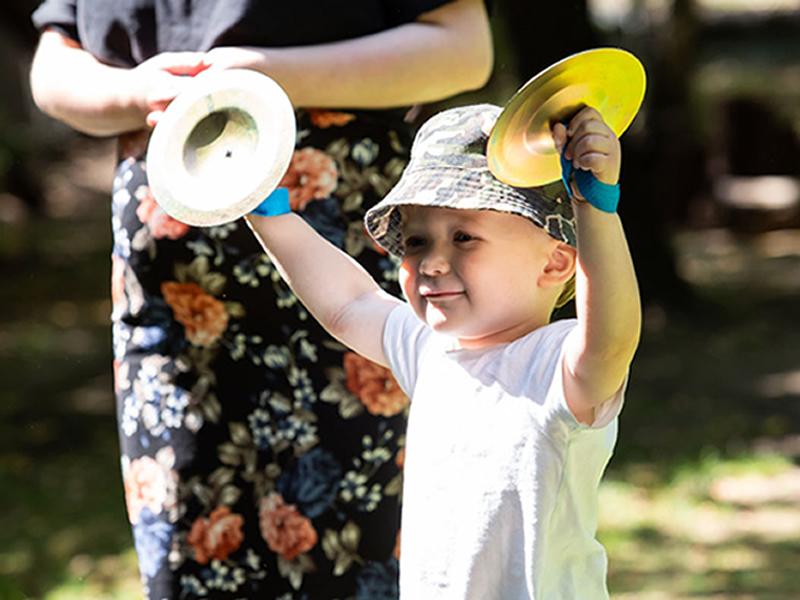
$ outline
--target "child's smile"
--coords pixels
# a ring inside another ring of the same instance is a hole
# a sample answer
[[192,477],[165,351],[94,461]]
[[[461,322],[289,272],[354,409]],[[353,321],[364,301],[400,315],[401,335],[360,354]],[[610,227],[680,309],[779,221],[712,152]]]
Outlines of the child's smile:
[[419,292],[427,301],[431,303],[444,302],[465,296],[465,290],[438,290],[424,285],[419,287]]

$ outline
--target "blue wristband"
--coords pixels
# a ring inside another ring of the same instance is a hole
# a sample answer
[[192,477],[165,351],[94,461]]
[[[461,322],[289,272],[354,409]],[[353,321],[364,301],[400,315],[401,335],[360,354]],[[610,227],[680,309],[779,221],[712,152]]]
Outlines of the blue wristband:
[[291,212],[288,187],[278,187],[250,213],[266,217],[277,216]]
[[567,160],[562,153],[560,157],[562,170],[562,180],[571,199],[573,195],[570,179],[574,179],[576,186],[585,200],[599,210],[610,213],[616,212],[620,197],[620,184],[607,184],[597,180],[591,172],[574,168],[571,161]]

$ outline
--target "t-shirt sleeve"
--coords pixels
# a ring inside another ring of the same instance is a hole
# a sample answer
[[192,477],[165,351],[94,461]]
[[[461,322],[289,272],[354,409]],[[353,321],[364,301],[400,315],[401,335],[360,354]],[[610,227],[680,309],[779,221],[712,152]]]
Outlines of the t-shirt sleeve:
[[449,3],[454,0],[383,0],[385,15],[389,26],[393,26],[414,21],[419,15]]
[[[388,23],[392,26],[414,21],[422,14],[448,4],[455,0],[384,0],[384,9]],[[487,13],[491,14],[493,7],[493,0],[483,0],[486,7]]]
[[430,330],[414,313],[409,304],[403,303],[391,311],[384,326],[383,339],[383,349],[390,368],[399,385],[408,397],[412,398],[418,375],[420,357],[430,335]]
[[32,14],[32,21],[35,27],[39,30],[51,27],[66,36],[80,42],[77,26],[77,9],[75,0],[44,0]]
[[612,396],[596,407],[594,421],[589,425],[582,424],[576,419],[567,403],[564,391],[563,372],[563,364],[566,339],[577,323],[573,320],[567,320],[554,327],[554,331],[549,340],[553,345],[552,357],[556,357],[549,367],[552,371],[552,377],[545,402],[555,417],[567,424],[570,429],[601,429],[610,424],[620,413],[623,403],[628,380],[627,375],[620,387]]

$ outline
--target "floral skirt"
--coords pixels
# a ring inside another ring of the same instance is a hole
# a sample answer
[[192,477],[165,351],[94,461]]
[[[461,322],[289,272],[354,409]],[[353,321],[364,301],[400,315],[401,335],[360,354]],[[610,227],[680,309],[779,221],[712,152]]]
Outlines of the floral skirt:
[[[146,134],[129,134],[120,139],[120,157],[114,183],[112,216],[114,241],[112,277],[115,382],[125,497],[147,598],[280,599],[392,599],[397,597],[399,509],[405,420],[408,402],[386,370],[347,350],[325,333],[292,294],[243,221],[207,228],[193,228],[171,218],[156,204],[148,188],[145,162]],[[397,293],[395,264],[366,237],[362,223],[363,213],[392,187],[405,165],[410,142],[406,125],[397,113],[306,111],[298,113],[298,146],[282,185],[289,187],[291,206],[329,240],[359,260],[389,293]]]

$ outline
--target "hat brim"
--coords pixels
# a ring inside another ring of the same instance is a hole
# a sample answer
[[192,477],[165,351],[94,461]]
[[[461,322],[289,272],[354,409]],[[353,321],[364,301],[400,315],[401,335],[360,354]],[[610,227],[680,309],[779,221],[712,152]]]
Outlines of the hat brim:
[[527,218],[547,232],[551,236],[572,246],[576,245],[571,204],[561,182],[535,188],[515,188],[501,183],[486,169],[470,169],[440,165],[424,165],[406,170],[398,183],[383,200],[366,212],[365,225],[369,234],[378,245],[391,254],[401,256],[405,253],[402,232],[402,215],[398,209],[403,206],[423,206],[473,210],[489,210],[514,214]]

